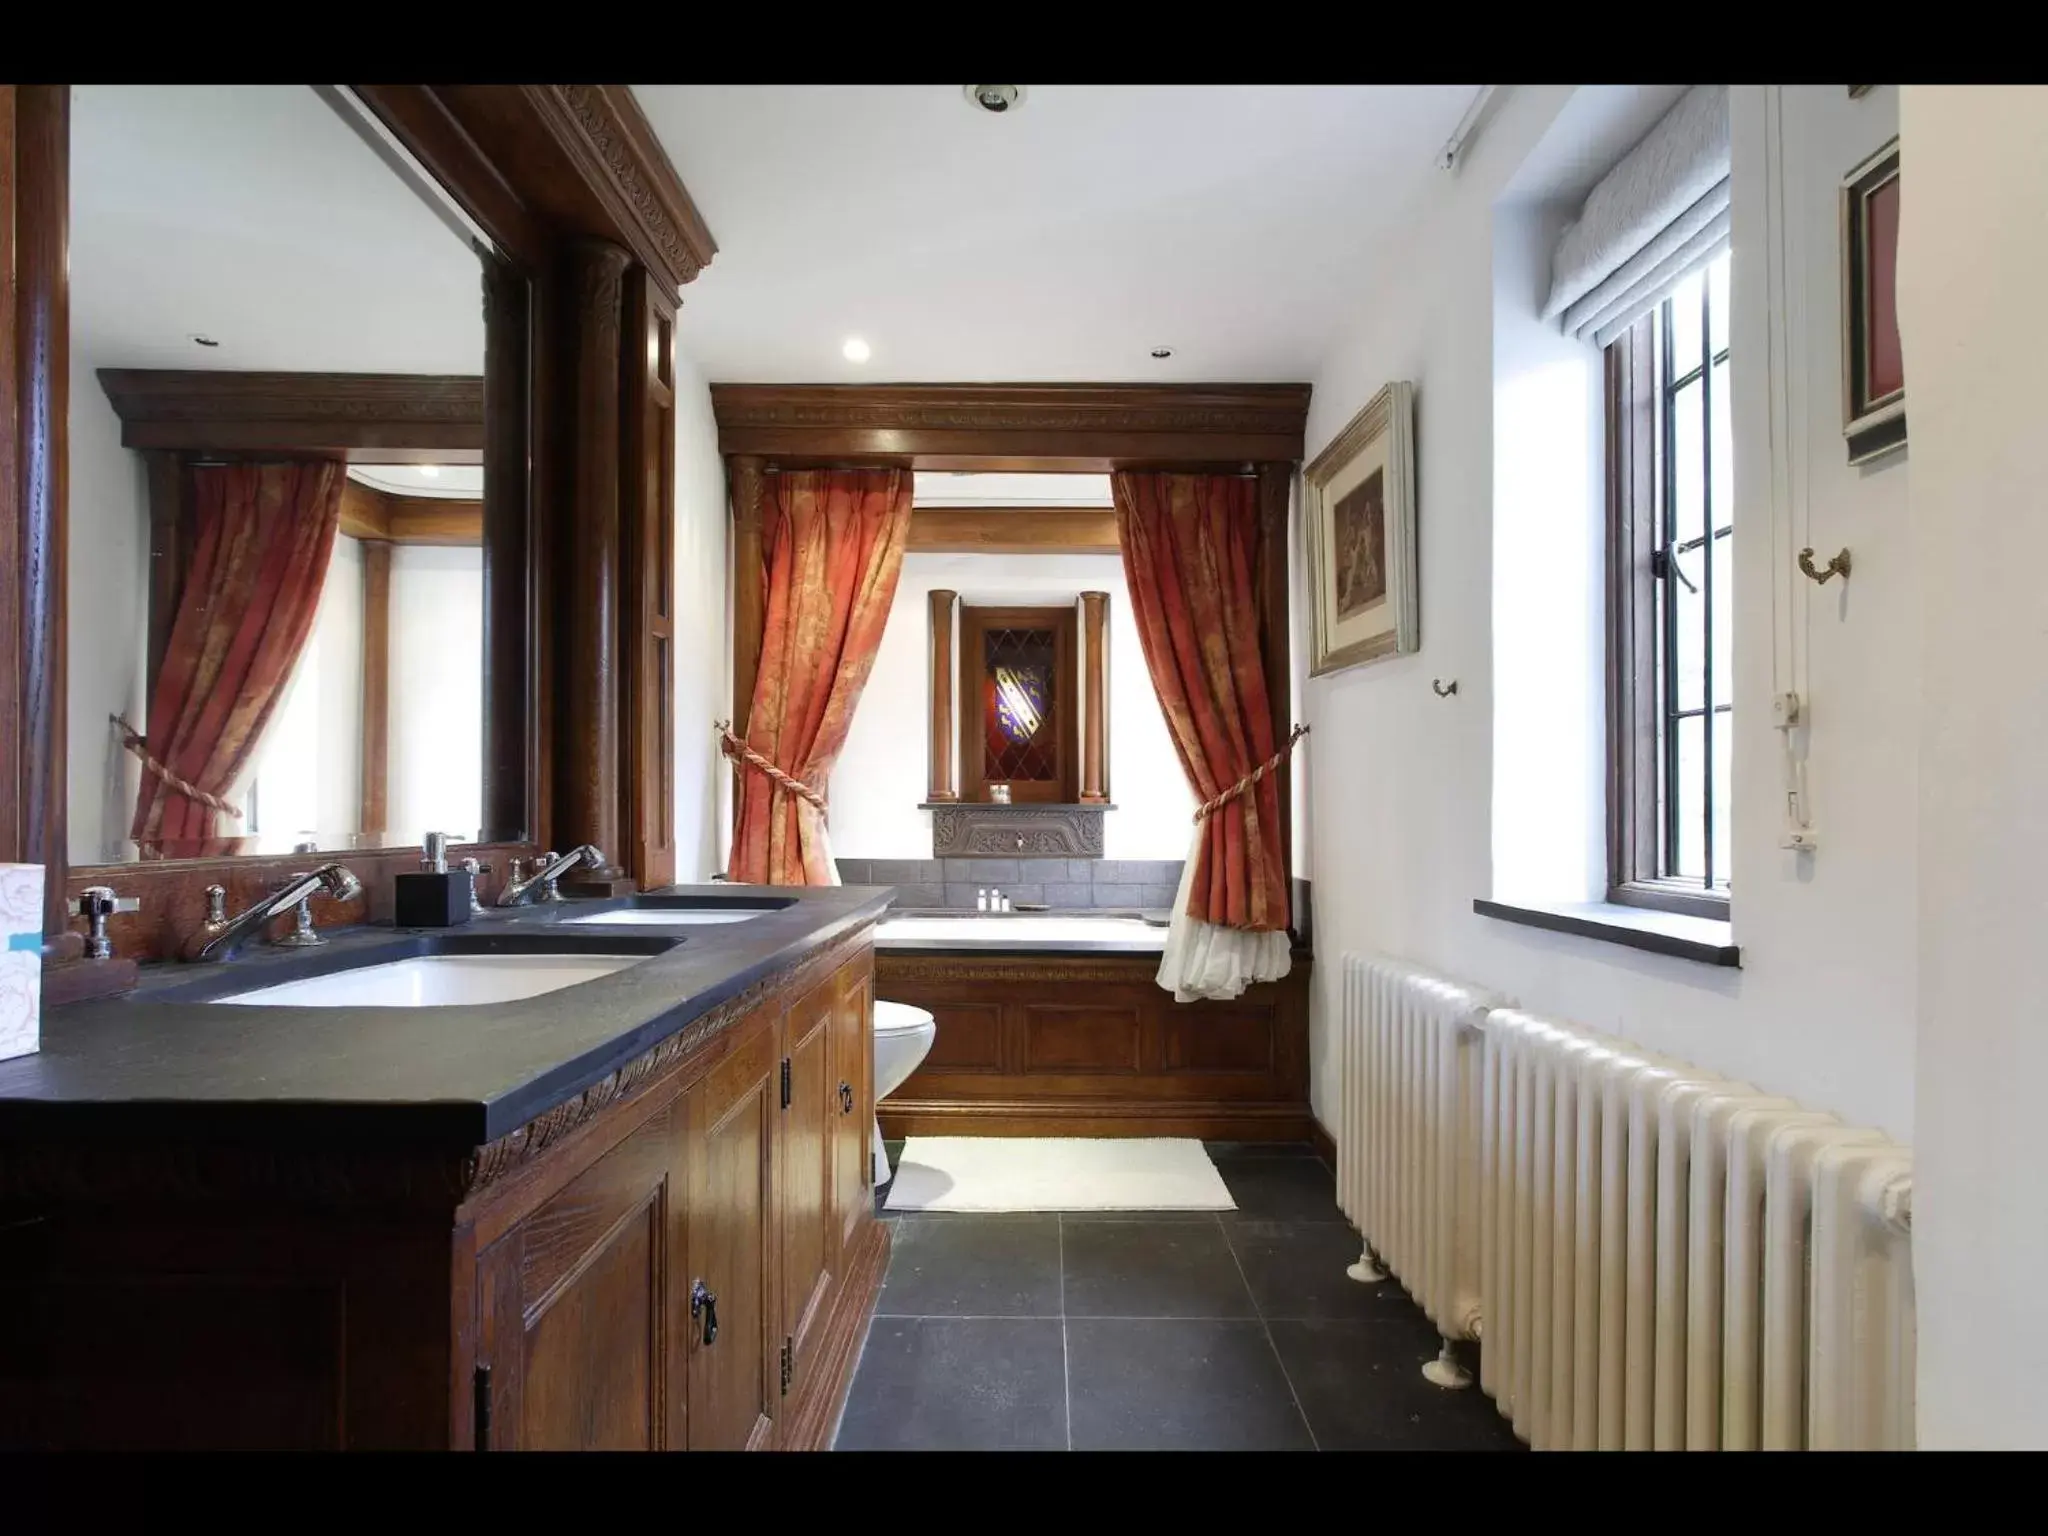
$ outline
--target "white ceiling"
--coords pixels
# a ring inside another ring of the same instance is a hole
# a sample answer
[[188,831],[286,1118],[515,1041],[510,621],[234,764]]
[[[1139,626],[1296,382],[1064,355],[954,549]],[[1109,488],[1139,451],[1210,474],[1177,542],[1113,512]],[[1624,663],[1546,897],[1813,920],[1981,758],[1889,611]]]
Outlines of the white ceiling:
[[[480,374],[484,363],[479,259],[308,85],[73,87],[71,272],[73,351],[82,366]],[[219,341],[206,349],[188,339],[195,332]]]
[[375,489],[410,497],[474,500],[482,498],[483,471],[480,465],[351,464],[346,471],[349,477]]
[[[968,105],[959,86],[649,86],[633,89],[721,247],[713,264],[684,291],[680,343],[712,381],[1309,380],[1361,295],[1374,250],[1399,235],[1412,200],[1437,176],[1436,156],[1478,88],[1470,86],[1032,86],[1023,107],[998,117]],[[870,342],[871,362],[846,362],[839,349],[850,334]],[[1165,363],[1147,355],[1161,344],[1175,350]]]
[[945,472],[916,471],[914,477],[913,504],[931,507],[1106,507],[1114,505],[1110,475],[1104,474]]

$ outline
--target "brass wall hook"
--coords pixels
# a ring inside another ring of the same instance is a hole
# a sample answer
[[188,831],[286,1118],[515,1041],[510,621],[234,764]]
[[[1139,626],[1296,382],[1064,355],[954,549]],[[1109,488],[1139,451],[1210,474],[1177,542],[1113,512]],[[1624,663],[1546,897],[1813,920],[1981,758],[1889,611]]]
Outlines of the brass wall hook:
[[1439,698],[1452,696],[1457,694],[1459,686],[1457,680],[1453,679],[1447,684],[1441,678],[1432,680],[1432,690]]
[[1824,585],[1837,574],[1846,579],[1851,575],[1851,555],[1847,547],[1841,550],[1822,568],[1816,568],[1813,557],[1815,552],[1811,546],[1800,550],[1797,558],[1799,569],[1817,584]]

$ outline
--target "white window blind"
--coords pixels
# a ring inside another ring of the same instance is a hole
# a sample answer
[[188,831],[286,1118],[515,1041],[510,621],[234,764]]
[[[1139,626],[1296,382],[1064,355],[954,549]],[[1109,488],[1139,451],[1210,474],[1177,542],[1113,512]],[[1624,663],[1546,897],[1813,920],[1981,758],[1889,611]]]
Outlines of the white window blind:
[[1712,260],[1729,244],[1730,152],[1726,85],[1696,85],[1594,186],[1577,220],[1561,235],[1553,257],[1553,283],[1543,318],[1562,316],[1564,330],[1603,347],[1661,300],[1687,276]]

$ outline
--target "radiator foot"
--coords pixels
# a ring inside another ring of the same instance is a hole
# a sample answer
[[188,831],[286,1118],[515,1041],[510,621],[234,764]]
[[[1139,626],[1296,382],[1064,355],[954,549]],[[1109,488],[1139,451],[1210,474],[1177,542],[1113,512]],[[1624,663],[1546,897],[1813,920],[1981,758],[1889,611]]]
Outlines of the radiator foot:
[[1422,1373],[1429,1382],[1441,1388],[1457,1389],[1469,1386],[1472,1380],[1471,1374],[1456,1358],[1450,1341],[1445,1339],[1437,1359],[1422,1366]]
[[1357,1282],[1371,1284],[1386,1279],[1386,1272],[1375,1260],[1369,1247],[1364,1247],[1361,1252],[1360,1258],[1346,1269],[1347,1276]]

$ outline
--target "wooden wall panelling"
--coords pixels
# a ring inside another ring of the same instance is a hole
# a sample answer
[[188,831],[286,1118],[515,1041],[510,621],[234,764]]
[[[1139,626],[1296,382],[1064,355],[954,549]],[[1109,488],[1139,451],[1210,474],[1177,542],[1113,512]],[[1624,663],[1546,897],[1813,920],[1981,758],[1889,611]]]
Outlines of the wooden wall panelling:
[[711,391],[722,453],[768,456],[783,464],[815,462],[908,464],[918,469],[1103,471],[1119,467],[1217,465],[1301,458],[1310,386],[1303,384],[1208,385],[1066,384],[994,385],[799,385],[713,384]]
[[477,546],[483,545],[483,502],[460,499],[396,495],[350,478],[344,482],[341,500],[339,531],[348,537],[402,544]]
[[148,622],[144,706],[154,697],[156,683],[167,649],[192,552],[194,529],[191,473],[183,455],[167,451],[150,451],[143,453],[149,497],[150,543],[148,594]]
[[929,593],[929,648],[930,666],[928,684],[930,719],[927,801],[948,802],[957,800],[954,757],[955,721],[954,632],[959,597],[955,591],[935,589]]
[[1055,554],[1117,553],[1119,548],[1114,509],[1041,507],[967,508],[925,507],[914,509],[906,548],[908,552]]
[[875,958],[878,993],[932,1011],[940,1026],[934,1048],[910,1079],[878,1107],[885,1134],[1086,1135],[1188,1135],[1226,1139],[1306,1140],[1309,1128],[1307,1053],[1309,958],[1298,951],[1289,977],[1253,987],[1230,1003],[1179,1004],[1155,985],[1155,955],[971,955],[883,951]]
[[362,542],[362,660],[360,757],[360,808],[358,826],[362,833],[375,834],[388,831],[389,701],[391,623],[390,612],[392,544],[374,539]]
[[97,377],[121,423],[124,447],[220,454],[338,455],[358,462],[479,463],[484,445],[484,379],[475,375],[442,375],[200,370],[100,369]]
[[608,861],[602,870],[581,869],[565,888],[605,895],[632,888],[621,863],[620,718],[625,687],[621,656],[621,335],[623,291],[631,256],[608,241],[584,240],[573,243],[568,253],[573,364],[573,450],[566,471],[571,495],[555,541],[561,578],[557,655],[559,709],[555,725],[556,795],[551,836],[557,847],[594,844]]
[[537,284],[509,260],[485,257],[480,275],[486,324],[482,531],[484,688],[482,798],[484,835],[499,838],[539,838],[546,770],[539,726],[548,659],[539,641],[537,516],[546,463],[536,426],[550,381],[536,345]]
[[674,465],[673,306],[643,268],[626,280],[622,365],[623,485],[632,493],[622,497],[624,571],[621,648],[625,680],[623,720],[629,772],[625,773],[627,872],[646,890],[675,882],[675,734],[673,722]]
[[[1258,615],[1263,667],[1276,750],[1286,743],[1292,728],[1291,672],[1292,627],[1289,606],[1289,506],[1295,466],[1290,462],[1264,462],[1257,466],[1260,533],[1256,571]],[[1283,866],[1283,891],[1292,892],[1292,762],[1276,775],[1280,820],[1278,834]]]
[[1089,590],[1080,594],[1083,650],[1083,703],[1082,762],[1080,800],[1084,803],[1107,803],[1108,799],[1108,717],[1107,704],[1108,628],[1107,622],[1109,593]]

